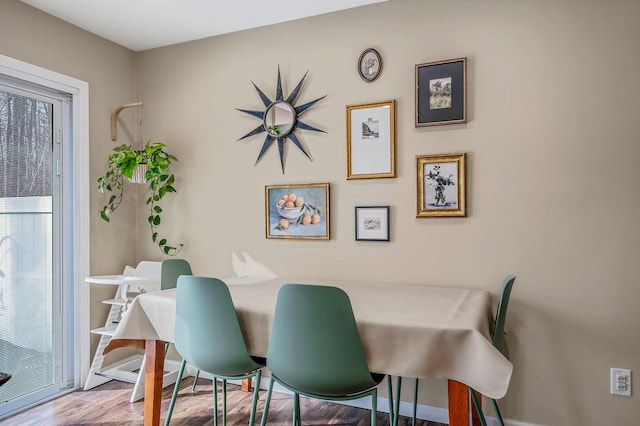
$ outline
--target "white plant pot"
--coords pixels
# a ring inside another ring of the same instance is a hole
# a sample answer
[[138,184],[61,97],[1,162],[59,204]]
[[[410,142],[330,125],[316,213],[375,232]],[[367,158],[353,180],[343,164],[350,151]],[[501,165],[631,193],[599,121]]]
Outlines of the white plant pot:
[[148,168],[147,164],[140,164],[138,165],[137,165],[132,176],[133,177],[128,180],[133,183],[138,184],[142,184],[147,182],[146,177],[146,172]]

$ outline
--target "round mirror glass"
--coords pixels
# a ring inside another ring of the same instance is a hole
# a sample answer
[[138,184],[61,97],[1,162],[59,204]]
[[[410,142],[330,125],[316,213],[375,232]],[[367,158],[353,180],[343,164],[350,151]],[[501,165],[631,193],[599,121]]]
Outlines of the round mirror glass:
[[278,137],[278,138],[287,136],[296,124],[296,115],[294,107],[288,103],[283,101],[278,101],[271,104],[264,113],[264,126],[268,134],[273,137]]

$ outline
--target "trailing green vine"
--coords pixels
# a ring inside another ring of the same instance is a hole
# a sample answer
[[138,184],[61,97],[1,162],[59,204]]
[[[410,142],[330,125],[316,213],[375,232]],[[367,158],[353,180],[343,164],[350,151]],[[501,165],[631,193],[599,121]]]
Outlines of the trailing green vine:
[[132,179],[137,166],[143,164],[148,165],[145,174],[145,178],[149,188],[149,195],[145,203],[149,208],[150,213],[147,219],[150,226],[152,240],[165,254],[173,256],[181,251],[183,244],[169,245],[167,239],[159,236],[158,228],[162,221],[161,216],[163,210],[158,203],[169,193],[175,193],[174,183],[175,179],[174,175],[166,172],[173,161],[178,161],[178,159],[164,150],[165,144],[160,142],[152,143],[148,141],[143,150],[135,150],[124,144],[114,148],[112,153],[108,158],[108,168],[104,175],[97,180],[99,192],[104,193],[108,191],[112,193],[107,203],[100,211],[100,217],[107,222],[110,222],[111,214],[118,208],[122,201],[124,189],[124,177]]

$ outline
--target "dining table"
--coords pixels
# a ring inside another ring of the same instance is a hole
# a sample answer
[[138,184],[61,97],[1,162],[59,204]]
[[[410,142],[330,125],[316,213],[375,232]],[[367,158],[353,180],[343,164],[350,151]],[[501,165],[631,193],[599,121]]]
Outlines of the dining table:
[[[223,279],[228,285],[249,353],[258,357],[266,357],[278,293],[281,286],[287,283],[330,285],[342,288],[350,298],[369,368],[373,372],[407,378],[447,379],[449,424],[453,426],[469,425],[470,414],[469,388],[494,399],[502,398],[506,394],[513,368],[511,362],[492,345],[490,332],[493,321],[491,294],[485,290],[431,285],[289,278],[252,276],[241,276]],[[133,300],[123,315],[105,352],[124,346],[144,349],[146,360],[145,381],[144,426],[160,424],[162,391],[162,377],[166,342],[174,342],[174,334],[176,289],[169,289],[141,294]]]

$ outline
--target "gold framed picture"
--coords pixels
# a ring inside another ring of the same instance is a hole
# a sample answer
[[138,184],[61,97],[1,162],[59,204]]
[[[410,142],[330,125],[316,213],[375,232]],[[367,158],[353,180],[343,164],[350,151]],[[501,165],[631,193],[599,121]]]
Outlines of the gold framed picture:
[[265,186],[265,216],[266,238],[299,239],[329,239],[330,222],[329,209],[329,183],[324,183],[307,184],[271,185]]
[[453,154],[425,155],[416,157],[417,173],[417,218],[428,217],[466,217],[466,153],[455,153]]
[[396,178],[395,162],[395,100],[355,105],[348,105],[346,109],[347,131],[347,179]]

